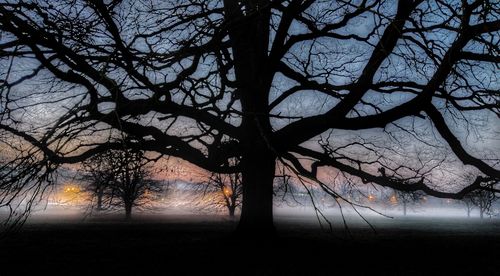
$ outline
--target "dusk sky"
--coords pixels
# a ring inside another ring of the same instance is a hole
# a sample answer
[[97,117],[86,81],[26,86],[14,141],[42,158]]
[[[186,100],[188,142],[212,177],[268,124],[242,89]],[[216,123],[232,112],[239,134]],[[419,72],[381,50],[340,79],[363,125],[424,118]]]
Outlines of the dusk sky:
[[[0,0],[0,216],[3,230],[15,229],[30,217],[34,240],[51,234],[40,229],[36,219],[67,219],[71,225],[80,225],[85,218],[96,223],[88,233],[121,233],[125,243],[130,232],[138,225],[154,245],[153,224],[176,233],[165,245],[193,230],[196,237],[184,243],[201,249],[200,239],[223,252],[229,243],[216,244],[217,238],[233,232],[243,240],[273,240],[272,250],[286,251],[288,236],[307,251],[311,243],[296,240],[303,233],[321,236],[321,247],[329,244],[322,230],[370,239],[363,231],[381,229],[382,237],[395,236],[394,244],[406,243],[407,231],[433,229],[418,238],[432,244],[431,232],[440,235],[455,228],[472,241],[478,239],[473,232],[488,237],[498,229],[500,164],[500,2],[491,0],[404,0],[396,1],[374,0],[338,1],[306,0],[191,0],[187,1],[127,0]],[[57,237],[61,242],[80,230],[72,229]],[[215,236],[197,239],[206,227]],[[48,228],[67,227],[55,220]],[[438,224],[442,217],[453,219],[449,224]],[[347,250],[357,251],[357,245],[348,244]],[[117,224],[119,213],[127,223]],[[17,247],[12,239],[5,246]],[[463,219],[468,227],[458,227]]]

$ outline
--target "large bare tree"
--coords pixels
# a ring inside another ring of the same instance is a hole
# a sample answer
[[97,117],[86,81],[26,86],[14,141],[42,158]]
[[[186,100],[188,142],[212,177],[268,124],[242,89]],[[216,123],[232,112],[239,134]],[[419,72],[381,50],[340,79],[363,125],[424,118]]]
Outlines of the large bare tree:
[[[395,1],[362,0],[354,1],[291,0],[142,0],[138,1],[114,0],[34,0],[30,1],[4,0],[0,5],[1,111],[0,115],[1,149],[10,167],[19,167],[2,180],[2,192],[11,195],[20,187],[33,187],[30,175],[46,176],[62,164],[80,162],[99,152],[119,147],[109,136],[117,130],[138,138],[142,149],[180,158],[213,172],[242,174],[243,200],[239,231],[255,234],[273,231],[273,181],[277,162],[336,197],[341,198],[321,177],[328,166],[360,185],[370,183],[407,191],[421,191],[437,197],[461,198],[474,189],[496,190],[488,185],[499,179],[498,148],[493,139],[498,133],[500,3],[496,1],[407,0]],[[439,186],[464,166],[474,167],[476,178],[464,186]],[[228,166],[227,159],[242,158],[238,166]]]

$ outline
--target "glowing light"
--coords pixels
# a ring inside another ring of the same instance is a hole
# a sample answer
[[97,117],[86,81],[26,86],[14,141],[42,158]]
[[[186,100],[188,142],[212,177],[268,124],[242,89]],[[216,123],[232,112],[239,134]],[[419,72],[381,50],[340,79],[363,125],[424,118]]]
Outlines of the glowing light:
[[226,187],[224,187],[223,190],[223,192],[226,197],[230,197],[232,194],[232,190],[230,188]]
[[79,205],[84,203],[86,199],[86,195],[85,193],[78,184],[71,183],[67,183],[62,186],[60,190],[54,194],[51,200],[60,205]]
[[390,198],[390,202],[394,204],[397,203],[397,199],[395,195],[392,195]]
[[375,200],[375,196],[371,195],[370,196],[369,194],[368,199],[371,201]]

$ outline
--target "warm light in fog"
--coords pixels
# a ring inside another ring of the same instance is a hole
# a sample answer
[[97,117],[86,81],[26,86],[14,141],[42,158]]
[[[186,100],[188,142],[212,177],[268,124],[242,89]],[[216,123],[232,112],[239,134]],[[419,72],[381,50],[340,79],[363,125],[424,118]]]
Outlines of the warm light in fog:
[[226,187],[224,187],[223,190],[223,192],[226,197],[230,197],[232,194],[232,192],[230,188]]
[[84,203],[86,198],[85,199],[84,193],[79,185],[70,182],[65,184],[53,195],[52,200],[54,203],[59,204],[66,205],[70,204],[71,205],[80,204]]
[[397,199],[395,195],[392,195],[390,198],[390,202],[394,204],[397,203]]
[[79,188],[77,187],[66,187],[64,190],[65,193],[79,192]]

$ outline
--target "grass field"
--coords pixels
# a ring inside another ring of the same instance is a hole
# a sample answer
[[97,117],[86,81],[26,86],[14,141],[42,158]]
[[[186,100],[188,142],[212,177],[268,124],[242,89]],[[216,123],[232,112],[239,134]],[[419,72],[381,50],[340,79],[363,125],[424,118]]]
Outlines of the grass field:
[[35,216],[19,232],[11,234],[0,240],[0,275],[260,275],[498,275],[500,268],[498,253],[500,249],[500,219],[487,220],[454,218],[413,216],[393,219],[378,217],[369,218],[376,232],[356,218],[349,219],[349,234],[340,223],[334,224],[333,233],[320,228],[315,218],[307,215],[281,214],[276,215],[277,236],[269,239],[245,240],[231,235],[237,223],[222,216],[156,214],[136,217],[133,221],[122,221],[121,216],[113,215],[101,216],[83,219],[76,215]]

